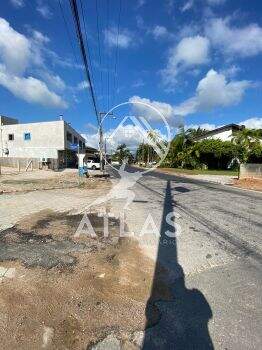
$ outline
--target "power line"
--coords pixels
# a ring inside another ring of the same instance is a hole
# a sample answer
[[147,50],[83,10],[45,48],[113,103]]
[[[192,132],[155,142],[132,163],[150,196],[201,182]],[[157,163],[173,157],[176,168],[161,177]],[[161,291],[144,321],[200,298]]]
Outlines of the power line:
[[78,39],[81,53],[85,69],[87,80],[88,81],[93,105],[97,119],[98,125],[100,125],[100,121],[98,108],[96,100],[95,93],[91,77],[89,64],[88,62],[82,34],[80,21],[77,4],[76,0],[70,0],[70,3],[73,16],[74,20]]
[[117,38],[117,42],[115,58],[114,76],[114,83],[113,100],[113,105],[115,101],[115,96],[117,91],[115,90],[118,88],[117,85],[117,68],[118,60],[119,44],[119,40],[120,26],[120,22],[122,6],[122,2],[123,1],[119,0],[119,8],[118,21]]
[[102,99],[104,97],[103,88],[103,82],[102,65],[101,47],[100,40],[100,36],[99,19],[99,14],[98,5],[98,1],[96,0],[96,28],[97,32],[98,48],[99,59],[100,71],[100,79],[101,91],[101,95]]
[[[88,44],[88,40],[86,27],[86,23],[84,13],[84,7],[82,1],[83,0],[80,0],[80,5],[82,17],[82,21],[84,26],[84,34],[87,51],[87,55],[89,63],[90,63],[90,68],[91,78],[94,82],[94,76],[93,72],[94,72],[92,64],[91,55],[91,51]],[[94,88],[94,90],[96,93],[95,89],[95,85]]]
[[[109,95],[110,91],[110,79],[109,62],[109,52],[108,50],[107,59],[107,109],[109,112],[110,103],[110,99]],[[107,0],[107,36],[109,33],[109,0]]]
[[73,44],[70,33],[68,25],[66,19],[65,15],[61,2],[61,0],[59,0],[59,6],[62,18],[63,18],[63,20],[66,30],[69,41],[72,51],[72,52],[77,64],[78,64],[78,61]]

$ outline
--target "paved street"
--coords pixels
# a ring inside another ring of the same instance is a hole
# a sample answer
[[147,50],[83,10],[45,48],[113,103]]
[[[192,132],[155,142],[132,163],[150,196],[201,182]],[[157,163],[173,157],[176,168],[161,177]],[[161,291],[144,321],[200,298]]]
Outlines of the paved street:
[[[130,331],[130,339],[135,349],[259,349],[261,342],[261,307],[262,246],[261,230],[262,196],[259,192],[246,191],[231,187],[156,172],[152,172],[140,177],[136,174],[138,181],[124,195],[135,195],[134,200],[125,211],[125,233],[134,236],[143,255],[153,260],[153,267],[144,264],[149,260],[139,258],[142,263],[137,267],[130,260],[132,250],[128,257],[124,252],[120,266],[120,272],[116,272],[117,281],[121,281],[121,289],[127,278],[125,271],[126,266],[133,267],[137,272],[136,279],[132,273],[129,277],[131,285],[135,280],[134,288],[143,287],[142,273],[147,273],[150,293],[146,295],[145,303],[140,301],[136,316],[129,315],[134,325],[146,318],[146,331],[141,330],[145,327],[138,328],[137,334]],[[34,214],[42,210],[50,209],[56,212],[81,212],[87,204],[93,203],[96,199],[103,198],[114,188],[118,188],[115,194],[119,194],[119,175],[114,171],[110,171],[113,187],[108,183],[101,184],[95,188],[60,189],[14,194],[2,194],[1,199],[1,230],[10,227],[22,219],[34,220]],[[127,198],[112,198],[106,203],[100,203],[117,217],[122,213]],[[54,235],[66,229],[64,218],[61,223],[58,215],[57,224],[42,225]],[[113,342],[120,343],[115,337],[115,333],[109,329],[106,333],[110,337],[100,349],[109,349]],[[17,275],[34,273],[33,269],[27,270],[20,266],[15,265]],[[121,313],[115,315],[111,313],[112,301],[108,305],[108,314],[115,321]],[[122,303],[126,308],[126,292],[122,289],[121,296]],[[129,286],[131,291],[128,300],[135,302],[137,297]],[[97,211],[100,206],[92,204],[92,211]],[[108,272],[104,280],[105,285],[110,281]],[[141,171],[136,168],[128,168],[131,173]],[[175,231],[170,218],[176,221]],[[99,275],[103,271],[104,266],[99,266]],[[75,277],[81,269],[77,266]],[[93,316],[98,317],[97,312],[93,310]],[[89,300],[89,294],[85,292],[85,297]],[[54,328],[57,337],[57,324]],[[116,295],[119,306],[120,297]],[[71,225],[74,232],[76,227]],[[44,309],[49,306],[44,304]]]
[[[261,344],[261,314],[262,240],[261,233],[262,195],[255,192],[241,190],[230,187],[154,172],[143,176],[133,188],[136,196],[125,219],[129,230],[139,234],[146,218],[151,215],[161,234],[160,239],[152,239],[152,235],[137,238],[144,253],[154,259],[156,268],[152,284],[151,296],[148,301],[148,308],[156,306],[161,315],[157,324],[145,332],[143,349],[161,348],[190,349],[196,348],[239,349],[259,349]],[[168,280],[174,291],[171,300],[158,299],[154,294],[158,287],[159,267],[164,265],[167,269]],[[171,210],[175,213],[175,220],[181,227],[181,235],[174,239],[164,239],[162,234],[172,227],[163,219]],[[119,204],[118,209],[123,207]]]

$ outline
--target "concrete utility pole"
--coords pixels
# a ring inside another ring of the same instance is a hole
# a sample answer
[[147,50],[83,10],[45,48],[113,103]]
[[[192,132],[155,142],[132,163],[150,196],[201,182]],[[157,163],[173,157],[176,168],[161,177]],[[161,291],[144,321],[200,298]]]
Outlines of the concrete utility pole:
[[105,153],[105,149],[103,141],[103,137],[102,120],[102,116],[108,115],[109,116],[113,116],[113,113],[99,112],[99,145],[100,163],[100,170],[104,171],[103,154],[103,150]]

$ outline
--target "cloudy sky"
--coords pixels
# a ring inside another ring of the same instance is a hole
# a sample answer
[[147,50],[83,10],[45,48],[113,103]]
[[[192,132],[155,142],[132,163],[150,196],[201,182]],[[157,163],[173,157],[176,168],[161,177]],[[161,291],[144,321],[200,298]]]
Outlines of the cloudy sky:
[[[92,73],[99,110],[105,111],[117,104],[128,101],[150,103],[161,111],[171,125],[175,125],[183,118],[186,126],[202,125],[207,129],[229,123],[243,123],[250,127],[262,127],[262,2],[258,0],[121,0],[92,0],[82,2],[86,29],[92,68]],[[56,120],[60,114],[78,130],[92,139],[96,120],[84,78],[84,74],[68,0],[4,0],[0,5],[0,114],[17,117],[22,122]]]

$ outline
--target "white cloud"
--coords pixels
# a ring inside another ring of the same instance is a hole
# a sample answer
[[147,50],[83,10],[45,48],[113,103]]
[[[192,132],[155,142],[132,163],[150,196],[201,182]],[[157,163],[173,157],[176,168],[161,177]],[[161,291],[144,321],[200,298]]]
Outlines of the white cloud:
[[185,66],[190,66],[202,64],[207,62],[208,58],[209,46],[209,42],[207,38],[198,35],[194,37],[189,37],[182,39],[175,49],[175,57],[171,58],[173,59],[172,64],[176,65],[180,63],[187,65]]
[[14,7],[19,8],[23,7],[25,5],[24,0],[10,0],[11,3]]
[[172,48],[169,53],[169,57],[167,66],[162,72],[163,81],[167,85],[173,85],[176,81],[176,77],[178,73],[187,69],[191,69],[196,66],[207,63],[209,59],[209,40],[206,38],[198,35],[196,36],[183,38],[178,44],[178,45]]
[[[117,133],[115,133],[116,129],[110,129],[104,132],[104,137],[106,144],[107,152],[114,152],[119,145],[125,143],[127,147],[131,150],[135,150],[139,144],[146,141],[138,130],[136,126],[132,124],[128,124],[124,125],[119,125],[117,128]],[[88,145],[95,148],[99,148],[99,140],[98,133],[86,133],[81,135],[86,139]]]
[[0,18],[0,59],[5,65],[10,72],[17,73],[23,73],[29,64],[31,44],[29,40],[23,35],[14,30],[4,18]]
[[181,8],[181,12],[184,12],[191,9],[192,8],[194,4],[194,0],[189,0],[185,2],[185,3]]
[[[32,37],[28,38],[24,35],[14,30],[5,19],[0,18],[0,84],[11,92],[15,96],[24,100],[30,103],[38,103],[47,107],[67,108],[67,103],[58,95],[48,89],[48,84],[58,90],[64,90],[65,84],[59,76],[51,72],[46,68],[42,54],[43,45],[49,42],[48,38],[38,31],[32,31]],[[32,76],[33,72],[44,79],[46,83]]]
[[253,56],[257,54],[262,53],[262,28],[256,24],[251,24],[247,26],[240,28],[230,26],[229,19],[214,18],[209,21],[206,26],[205,30],[206,34],[210,39],[213,45],[219,47],[225,54],[230,55],[235,55],[245,57]]
[[83,90],[89,87],[89,85],[87,81],[83,81],[79,83],[78,82],[77,89],[79,90]]
[[118,29],[114,27],[104,31],[105,42],[109,47],[113,47],[118,45],[121,48],[127,48],[131,46],[134,42],[133,41],[133,34],[127,30],[123,30],[119,32],[119,36],[118,33]]
[[50,72],[47,70],[39,70],[37,72],[41,78],[45,81],[48,86],[58,91],[62,91],[66,89],[66,85],[63,79],[59,76]]
[[40,14],[43,18],[48,19],[52,18],[53,14],[48,5],[42,0],[38,0],[37,2],[37,6],[36,9]]
[[86,142],[86,145],[90,147],[91,147],[98,149],[99,147],[99,138],[97,132],[96,134],[92,133],[82,133],[81,136],[85,138]]
[[[143,98],[139,96],[134,96],[130,98],[129,97],[129,102],[133,102],[133,103],[137,102],[139,103],[133,105],[133,111],[139,116],[145,117],[148,120],[161,120],[161,117],[158,112],[154,111],[154,109],[155,109],[161,113],[169,124],[173,127],[178,127],[182,125],[183,124],[183,120],[180,116],[176,116],[175,113],[173,106],[167,103],[151,100],[147,98]],[[148,105],[154,107],[152,108],[151,108],[145,105]]]
[[244,125],[248,128],[253,129],[262,129],[262,117],[252,117],[254,118],[250,118],[246,120],[242,121],[238,124],[243,125]]
[[44,35],[40,32],[36,30],[34,30],[32,31],[32,35],[34,39],[34,40],[40,44],[45,44],[51,41],[50,40],[47,36]]
[[44,106],[49,107],[66,108],[67,106],[66,102],[62,100],[62,98],[53,92],[48,89],[45,83],[37,79],[30,76],[28,77],[22,77],[10,75],[2,64],[0,67],[0,84],[10,91],[13,95],[26,101],[30,103],[38,103]]
[[225,75],[225,76],[230,78],[235,77],[240,70],[241,70],[239,66],[233,65],[228,67],[227,67],[221,70],[221,73]]
[[196,91],[195,96],[190,98],[179,105],[174,107],[175,114],[181,115],[185,116],[189,114],[192,114],[198,111],[207,111],[211,110],[216,107],[224,107],[237,104],[240,102],[243,97],[244,93],[246,89],[252,86],[251,82],[245,80],[239,81],[232,81],[228,82],[223,74],[219,73],[212,69],[211,69],[203,79],[199,81]]
[[216,128],[216,125],[215,124],[203,123],[201,124],[193,124],[187,125],[185,126],[185,130],[192,129],[196,129],[200,128],[206,130],[212,130]]
[[[180,104],[174,106],[170,104],[139,97],[140,96],[134,96],[129,99],[130,102],[138,102],[147,104],[152,106],[161,112],[171,126],[177,127],[183,125],[183,117],[201,111],[210,111],[217,107],[225,107],[238,104],[242,99],[246,90],[252,86],[251,82],[245,80],[239,81],[228,81],[224,75],[215,71],[212,68],[203,79],[199,81],[196,91],[193,97],[186,100]],[[160,119],[159,115],[143,104],[138,104],[134,106],[134,110],[150,120],[154,120]]]
[[170,34],[169,33],[165,27],[163,26],[156,25],[152,30],[152,33],[155,39],[159,39],[165,37],[166,37]]

